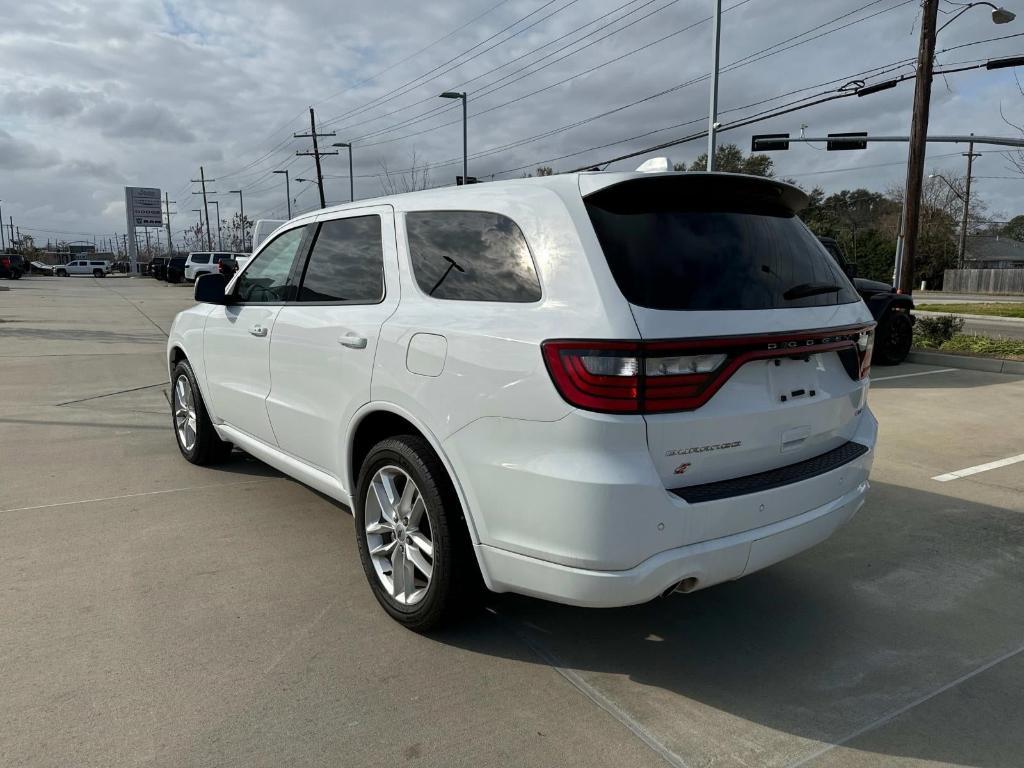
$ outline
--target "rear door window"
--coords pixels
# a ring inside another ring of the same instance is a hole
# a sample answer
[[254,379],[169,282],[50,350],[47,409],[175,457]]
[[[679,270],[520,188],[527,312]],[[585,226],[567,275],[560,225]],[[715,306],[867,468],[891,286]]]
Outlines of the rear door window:
[[584,202],[617,285],[630,303],[653,309],[674,310],[752,310],[820,306],[857,302],[859,297],[835,261],[783,200],[778,185],[763,182],[703,177],[667,177],[633,180],[589,194]]
[[299,291],[298,302],[341,302],[359,304],[380,303],[384,295],[383,256],[381,218],[377,214],[326,221],[322,223],[316,236]]
[[525,238],[515,221],[501,214],[477,211],[424,211],[405,214],[410,256],[417,284],[427,294],[438,299],[507,302],[535,302],[541,298],[541,289],[534,263]]
[[195,264],[205,264],[209,263],[210,259],[210,253],[197,253],[191,255],[191,262]]

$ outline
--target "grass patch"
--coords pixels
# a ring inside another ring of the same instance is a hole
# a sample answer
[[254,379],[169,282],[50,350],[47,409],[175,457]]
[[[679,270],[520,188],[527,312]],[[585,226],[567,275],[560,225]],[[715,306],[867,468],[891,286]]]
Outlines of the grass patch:
[[958,333],[950,339],[940,343],[915,336],[915,347],[943,352],[1016,360],[1024,360],[1024,340],[993,338],[979,335]]
[[958,314],[968,314],[1020,318],[1024,318],[1024,302],[1006,302],[1004,303],[969,303],[947,304],[931,304],[925,303],[916,305],[916,309],[923,311]]

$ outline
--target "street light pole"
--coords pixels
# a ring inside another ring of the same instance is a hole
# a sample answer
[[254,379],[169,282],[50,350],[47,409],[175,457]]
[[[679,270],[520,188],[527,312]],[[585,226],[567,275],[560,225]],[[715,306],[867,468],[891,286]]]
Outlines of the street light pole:
[[289,175],[289,171],[285,169],[283,170],[276,170],[272,173],[279,174],[284,174],[286,181],[287,214],[289,221],[292,217]]
[[224,251],[223,250],[222,238],[221,233],[221,219],[219,211],[219,200],[214,200],[213,202],[216,208],[217,223],[218,245],[218,250]]
[[0,253],[6,252],[5,238],[4,237],[2,219],[2,207],[0,207]]
[[439,95],[441,98],[454,99],[461,99],[462,103],[463,143],[463,185],[468,184],[468,143],[467,112],[467,92],[445,92]]
[[710,172],[715,170],[716,134],[718,123],[718,82],[720,55],[720,38],[721,0],[715,0],[714,14],[712,18],[713,23],[712,42],[713,46],[710,85],[708,136],[706,170]]
[[349,169],[350,187],[350,201],[354,202],[354,181],[353,170],[352,147],[352,143],[336,142],[331,146],[342,148],[347,148],[348,150]]
[[246,222],[244,214],[244,208],[243,191],[239,189],[240,190],[230,190],[229,193],[239,195],[240,204],[241,234],[241,246],[242,250],[246,250]]

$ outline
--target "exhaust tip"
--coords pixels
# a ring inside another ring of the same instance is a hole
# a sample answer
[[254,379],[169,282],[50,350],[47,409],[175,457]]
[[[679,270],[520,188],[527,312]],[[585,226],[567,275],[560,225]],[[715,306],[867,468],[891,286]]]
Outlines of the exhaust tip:
[[666,597],[675,592],[686,593],[694,591],[698,585],[698,579],[695,577],[689,577],[665,589],[661,596]]

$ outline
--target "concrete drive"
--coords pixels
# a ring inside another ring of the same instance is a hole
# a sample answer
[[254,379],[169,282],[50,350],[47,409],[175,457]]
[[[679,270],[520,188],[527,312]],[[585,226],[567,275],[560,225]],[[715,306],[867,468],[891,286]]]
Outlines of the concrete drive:
[[1024,461],[942,482],[933,477],[1024,454],[1024,377],[912,365],[876,369],[872,400],[882,427],[870,501],[853,522],[815,550],[738,582],[621,611],[572,609],[514,596],[494,596],[479,615],[455,630],[427,638],[403,630],[383,615],[364,582],[348,511],[241,454],[217,470],[194,468],[179,457],[171,431],[163,359],[164,334],[175,312],[190,303],[191,289],[143,280],[27,278],[0,298],[0,766],[372,766],[401,763],[437,766],[1019,766],[1024,745]]

